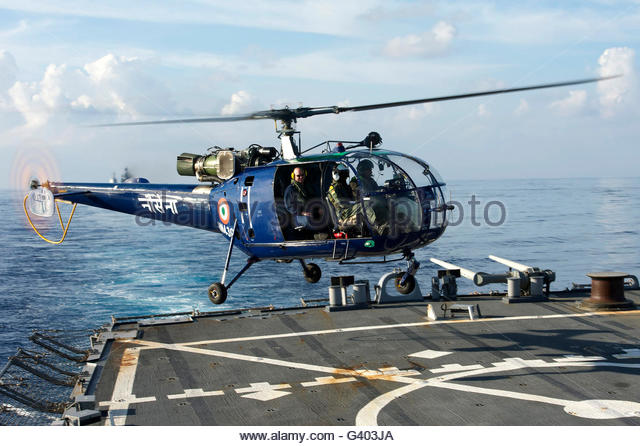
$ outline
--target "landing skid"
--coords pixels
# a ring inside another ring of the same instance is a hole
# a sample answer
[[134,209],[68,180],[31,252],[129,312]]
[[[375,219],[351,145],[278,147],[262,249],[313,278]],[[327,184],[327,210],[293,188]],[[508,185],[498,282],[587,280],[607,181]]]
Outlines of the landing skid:
[[[226,278],[229,268],[230,260],[233,250],[233,245],[237,227],[237,219],[234,224],[232,235],[229,242],[229,246],[221,281],[211,284],[208,289],[208,296],[212,303],[218,305],[224,303],[228,295],[228,289],[254,264],[261,260],[255,256],[249,258],[244,266],[226,286],[225,283]],[[303,269],[303,274],[306,281],[310,283],[315,283],[320,280],[322,273],[320,267],[314,263],[305,263],[304,259],[299,259],[301,265]]]
[[229,241],[229,246],[221,281],[211,284],[208,289],[208,295],[211,302],[217,305],[224,303],[228,294],[228,290],[238,278],[248,270],[252,265],[260,260],[256,257],[250,257],[245,265],[227,285],[225,285],[226,278],[229,268],[230,260],[233,249],[233,245],[237,227],[237,219],[234,223],[232,234]]

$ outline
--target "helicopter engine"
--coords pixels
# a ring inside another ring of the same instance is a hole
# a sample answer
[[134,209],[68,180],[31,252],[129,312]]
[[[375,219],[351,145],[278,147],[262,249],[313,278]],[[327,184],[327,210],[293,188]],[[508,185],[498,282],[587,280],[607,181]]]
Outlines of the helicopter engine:
[[264,147],[254,144],[247,149],[240,151],[236,151],[232,148],[226,149],[217,148],[209,153],[204,155],[200,155],[189,153],[183,153],[177,157],[177,170],[180,176],[193,176],[197,177],[198,181],[207,182],[222,182],[231,178],[242,171],[246,167],[258,166],[271,162],[277,157],[278,153],[276,149],[272,147]]
[[177,157],[177,170],[179,175],[186,176],[196,176],[199,181],[210,181],[219,182],[227,180],[231,178],[235,175],[237,168],[236,158],[233,150],[221,150],[205,155],[200,155],[189,153],[183,153]]

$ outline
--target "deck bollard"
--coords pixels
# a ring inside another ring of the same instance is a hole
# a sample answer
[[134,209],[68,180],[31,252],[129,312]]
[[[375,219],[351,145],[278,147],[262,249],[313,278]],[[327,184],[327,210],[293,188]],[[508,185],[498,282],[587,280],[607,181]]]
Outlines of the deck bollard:
[[538,273],[539,274],[534,273],[529,275],[530,283],[530,296],[535,297],[543,296],[543,288],[545,281],[545,275]]
[[521,294],[520,293],[520,277],[518,276],[507,277],[508,292],[507,297],[510,298],[519,298]]
[[330,285],[329,288],[329,300],[330,306],[334,307],[337,306],[341,306],[343,305],[342,296],[342,287],[338,285]]
[[368,304],[370,300],[369,283],[367,280],[362,280],[360,281],[356,281],[353,286],[353,296],[354,304],[358,305],[359,304]]
[[591,310],[605,309],[622,310],[632,309],[636,306],[633,301],[629,300],[624,297],[624,281],[628,274],[620,272],[591,272],[586,275],[592,279],[591,292],[591,297],[583,301],[579,305],[580,308]]

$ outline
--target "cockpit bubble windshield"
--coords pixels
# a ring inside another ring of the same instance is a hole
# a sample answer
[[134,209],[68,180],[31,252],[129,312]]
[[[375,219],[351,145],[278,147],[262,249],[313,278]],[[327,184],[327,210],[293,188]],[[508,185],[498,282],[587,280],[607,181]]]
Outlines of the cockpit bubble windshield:
[[422,226],[423,214],[417,189],[432,186],[434,181],[433,177],[429,173],[428,166],[424,165],[402,155],[385,152],[373,154],[359,152],[350,155],[345,159],[356,171],[358,175],[351,180],[352,187],[356,192],[357,198],[362,200],[365,215],[371,226],[382,231],[386,226],[394,233],[404,233],[418,231]]
[[364,194],[368,194],[376,192],[381,192],[385,190],[396,190],[411,189],[415,187],[409,176],[392,161],[389,156],[366,155],[361,153],[348,157],[348,161],[356,170],[361,189]]
[[410,156],[391,153],[356,153],[347,157],[347,160],[356,171],[364,192],[368,193],[375,189],[379,191],[386,190],[399,190],[444,185],[443,181],[437,171],[426,163]]

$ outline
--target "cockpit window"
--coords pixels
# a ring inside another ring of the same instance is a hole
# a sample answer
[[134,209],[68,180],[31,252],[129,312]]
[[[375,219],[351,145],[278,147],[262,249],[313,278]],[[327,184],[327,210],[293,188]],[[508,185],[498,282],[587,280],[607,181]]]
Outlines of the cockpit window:
[[438,171],[435,168],[431,167],[429,169],[430,172],[433,176],[438,184],[443,186],[446,184],[445,183]]
[[433,185],[433,178],[431,175],[431,168],[425,163],[419,162],[410,157],[394,155],[389,155],[388,158],[401,168],[413,181],[416,187],[424,187]]
[[407,172],[402,169],[392,160],[392,156],[368,156],[361,154],[351,156],[348,160],[355,169],[363,193],[368,194],[385,190],[401,190],[414,188],[415,186]]
[[[360,152],[348,156],[347,161],[356,171],[358,175],[351,180],[351,186],[356,193],[356,197],[362,201],[362,206],[365,211],[365,216],[371,227],[376,228],[379,232],[388,231],[395,235],[420,230],[422,223],[422,212],[417,187],[430,186],[432,177],[424,174],[425,167],[410,159],[402,156],[386,153],[371,154]],[[412,179],[413,175],[420,176],[418,186]],[[403,166],[407,167],[406,171]]]

